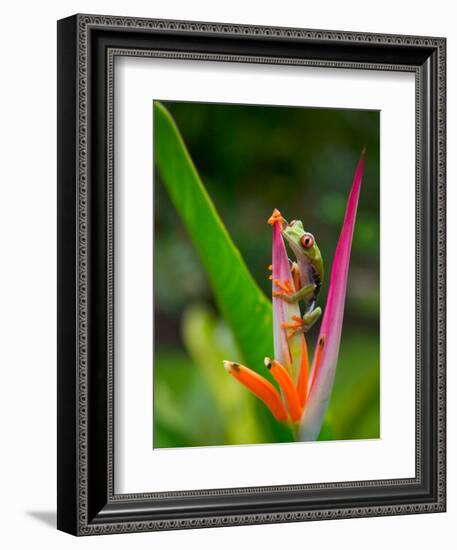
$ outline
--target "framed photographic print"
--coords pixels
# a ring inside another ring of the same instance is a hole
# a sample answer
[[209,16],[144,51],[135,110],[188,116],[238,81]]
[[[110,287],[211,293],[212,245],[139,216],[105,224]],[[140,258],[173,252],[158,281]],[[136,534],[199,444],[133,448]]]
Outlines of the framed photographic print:
[[84,535],[445,511],[445,39],[75,14],[58,22],[58,529]]

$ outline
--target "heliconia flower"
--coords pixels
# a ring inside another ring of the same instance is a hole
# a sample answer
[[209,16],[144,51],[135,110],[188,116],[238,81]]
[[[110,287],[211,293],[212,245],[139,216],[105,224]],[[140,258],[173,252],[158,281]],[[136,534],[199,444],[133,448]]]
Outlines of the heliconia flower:
[[341,337],[350,255],[358,201],[362,179],[365,154],[364,150],[357,166],[338,243],[335,252],[327,301],[310,373],[307,344],[302,328],[302,322],[298,303],[290,303],[279,296],[283,292],[291,294],[299,289],[299,281],[292,273],[282,234],[283,226],[285,222],[276,208],[268,221],[273,227],[272,266],[273,335],[275,359],[265,358],[265,364],[280,388],[281,394],[272,383],[246,366],[229,361],[224,361],[224,366],[229,373],[265,403],[278,422],[288,422],[294,426],[299,439],[303,441],[316,440],[319,434],[330,399],[337,364]]
[[350,257],[358,203],[364,167],[365,153],[364,149],[359,160],[348,200],[343,224],[333,260],[328,296],[319,334],[317,349],[311,370],[310,383],[307,405],[301,421],[299,436],[302,441],[314,440],[318,437],[330,399],[338,359],[342,328]]
[[273,333],[275,357],[288,371],[292,379],[296,382],[300,366],[301,346],[301,335],[299,331],[288,334],[286,324],[294,325],[294,319],[301,319],[299,306],[298,302],[289,303],[278,296],[278,290],[289,292],[295,291],[296,283],[291,272],[290,265],[282,235],[284,221],[279,211],[275,209],[267,222],[273,226],[272,251],[272,276]]

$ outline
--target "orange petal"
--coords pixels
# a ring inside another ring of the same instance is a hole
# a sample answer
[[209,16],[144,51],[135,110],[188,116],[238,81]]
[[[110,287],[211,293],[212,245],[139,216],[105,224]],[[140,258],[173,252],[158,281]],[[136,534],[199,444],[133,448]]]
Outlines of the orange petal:
[[321,335],[318,340],[315,352],[315,357],[314,361],[313,374],[310,386],[310,390],[311,389],[315,381],[317,372],[318,372],[322,357],[322,355],[325,343],[325,335]]
[[297,391],[293,381],[286,369],[277,361],[265,358],[265,365],[270,371],[272,375],[278,383],[283,393],[289,410],[290,416],[293,422],[297,422],[301,419],[302,412]]
[[309,364],[308,350],[305,336],[302,333],[302,343],[301,360],[301,364],[297,386],[297,390],[299,397],[301,407],[304,408],[306,402],[308,391]]
[[229,361],[224,361],[224,367],[229,373],[255,395],[264,402],[278,421],[283,422],[287,421],[287,412],[283,402],[279,393],[273,385],[267,380],[252,370],[240,364]]

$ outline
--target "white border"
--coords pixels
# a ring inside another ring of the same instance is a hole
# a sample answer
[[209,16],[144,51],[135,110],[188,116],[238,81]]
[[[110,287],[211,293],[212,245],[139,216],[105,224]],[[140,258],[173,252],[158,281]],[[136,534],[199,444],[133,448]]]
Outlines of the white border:
[[[415,473],[415,393],[415,274],[414,261],[415,239],[415,169],[414,74],[299,67],[132,58],[116,58],[115,77],[115,274],[115,493],[164,491],[413,477]],[[381,109],[381,398],[382,438],[378,440],[157,450],[152,450],[152,263],[152,178],[152,102],[153,98],[238,103]]]

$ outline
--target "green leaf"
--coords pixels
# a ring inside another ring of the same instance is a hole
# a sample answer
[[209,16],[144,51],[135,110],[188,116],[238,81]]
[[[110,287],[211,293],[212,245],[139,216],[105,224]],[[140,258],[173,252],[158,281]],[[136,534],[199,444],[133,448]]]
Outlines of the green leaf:
[[[272,311],[271,302],[260,289],[249,271],[239,251],[233,242],[202,182],[176,125],[167,109],[160,102],[154,101],[154,143],[155,161],[160,177],[192,240],[206,271],[220,312],[233,332],[237,344],[247,365],[265,375],[262,358],[273,354],[272,321]],[[236,361],[242,358],[230,357]]]
[[196,304],[188,307],[184,313],[182,321],[182,334],[187,351],[203,375],[215,398],[216,407],[220,412],[221,417],[225,419],[225,443],[229,444],[264,443],[266,438],[256,419],[256,398],[240,384],[228,377],[224,369],[218,368],[226,357],[232,357],[237,355],[231,332],[223,321],[219,319],[203,304]]

